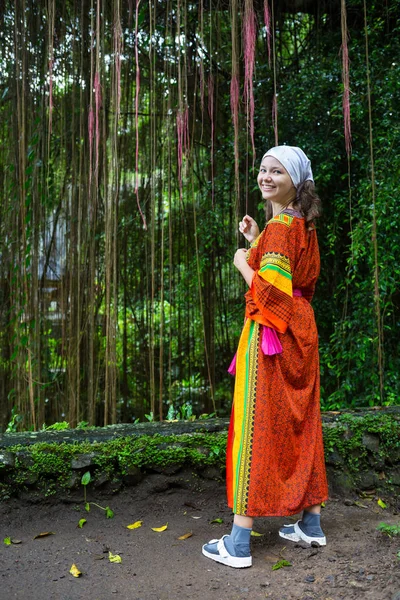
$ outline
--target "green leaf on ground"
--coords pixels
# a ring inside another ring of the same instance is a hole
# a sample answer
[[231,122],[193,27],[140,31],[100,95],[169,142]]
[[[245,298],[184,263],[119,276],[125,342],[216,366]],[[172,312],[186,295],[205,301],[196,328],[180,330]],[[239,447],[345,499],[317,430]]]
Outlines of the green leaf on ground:
[[79,528],[83,528],[83,525],[87,522],[85,518],[84,520],[83,518],[79,520],[78,525]]
[[11,543],[11,538],[9,537],[5,537],[3,541],[5,545],[11,545],[12,541]]
[[105,508],[106,518],[112,518],[114,517],[114,513],[108,506]]
[[215,523],[220,524],[224,523],[222,518],[216,518],[212,520],[211,519],[210,524],[211,524]]
[[292,566],[290,562],[284,559],[282,559],[278,561],[272,566],[272,570],[276,570],[280,569],[284,567],[288,567]]

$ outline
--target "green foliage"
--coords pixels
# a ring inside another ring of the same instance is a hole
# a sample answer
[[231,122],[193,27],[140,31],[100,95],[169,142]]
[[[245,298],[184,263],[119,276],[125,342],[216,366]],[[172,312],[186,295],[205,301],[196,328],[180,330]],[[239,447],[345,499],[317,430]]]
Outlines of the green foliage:
[[288,561],[285,559],[281,559],[275,563],[272,567],[272,569],[273,571],[278,570],[284,567],[289,567],[293,565]]
[[[13,484],[0,484],[0,494],[3,499],[24,488],[28,481],[31,486],[33,480],[38,491],[48,496],[61,489],[68,490],[77,473],[71,467],[72,460],[78,455],[90,454],[92,466],[81,475],[80,481],[84,489],[85,510],[89,511],[92,503],[87,501],[86,487],[100,476],[121,481],[136,470],[182,466],[203,467],[212,465],[222,470],[225,468],[227,433],[223,431],[218,433],[197,433],[176,435],[143,435],[112,439],[106,442],[85,442],[72,444],[62,443],[36,443],[31,446],[15,446],[8,449],[16,455],[16,471],[7,473],[7,481]],[[348,474],[356,484],[360,473],[371,468],[371,460],[396,464],[400,455],[400,422],[397,415],[383,415],[376,411],[365,415],[351,414],[337,415],[335,424],[325,423],[323,428],[325,452],[328,463],[332,455],[340,458],[340,469]],[[379,442],[379,448],[371,453],[364,438],[368,434],[375,435]],[[393,490],[390,475],[386,472],[387,478],[381,483],[387,491]],[[105,512],[107,517],[107,507],[97,505]]]
[[391,538],[393,537],[400,536],[400,524],[398,525],[389,525],[383,522],[382,522],[378,525],[377,530]]
[[91,479],[91,475],[90,471],[88,471],[84,473],[81,479],[81,484],[84,486],[86,486],[90,483]]
[[62,431],[68,429],[69,429],[69,423],[65,421],[61,422],[57,422],[49,426],[43,425],[42,430],[51,431]]
[[[106,518],[113,518],[115,513],[111,510],[109,506],[103,507],[98,504],[94,502],[87,502],[86,486],[90,483],[91,479],[91,475],[90,471],[86,471],[83,475],[81,479],[81,483],[84,487],[84,506],[86,511],[90,513],[90,506],[93,505],[106,512],[105,513]],[[86,522],[85,520],[82,521]]]
[[[33,407],[40,410],[41,423],[59,422],[69,411],[69,398],[80,398],[73,422],[104,421],[104,394],[111,366],[117,373],[112,395],[120,423],[159,419],[154,399],[161,397],[170,421],[215,412],[211,393],[219,415],[229,415],[233,384],[226,372],[238,341],[243,320],[245,287],[231,262],[238,244],[237,219],[247,211],[263,225],[264,215],[254,176],[262,152],[276,142],[271,116],[275,75],[268,61],[261,3],[255,3],[258,27],[254,86],[256,161],[253,169],[243,85],[244,57],[242,36],[238,36],[240,82],[239,127],[239,197],[235,197],[234,149],[230,89],[232,66],[232,22],[226,3],[208,3],[200,27],[197,3],[186,3],[182,36],[168,30],[176,12],[176,3],[156,2],[153,18],[144,2],[139,11],[141,81],[137,123],[131,107],[136,93],[136,69],[121,69],[121,120],[115,123],[114,20],[108,6],[101,14],[101,81],[105,136],[100,170],[93,171],[93,139],[88,138],[89,87],[76,83],[90,80],[95,48],[87,36],[90,7],[67,1],[64,13],[55,13],[55,73],[65,73],[67,85],[54,75],[53,88],[57,116],[49,130],[47,87],[37,83],[48,80],[48,62],[43,53],[48,45],[44,3],[36,5],[37,18],[29,20],[29,28],[15,16],[12,2],[4,8],[0,116],[2,141],[0,155],[4,173],[1,180],[0,239],[2,290],[0,339],[2,380],[7,400],[4,423],[10,433],[29,426],[32,407],[28,401],[28,374],[33,388]],[[321,274],[313,303],[320,335],[322,409],[400,404],[399,299],[400,257],[398,188],[400,133],[400,42],[397,0],[367,2],[371,92],[373,148],[369,147],[369,122],[363,3],[353,0],[348,5],[351,101],[352,153],[349,162],[344,151],[340,20],[335,10],[315,17],[313,12],[282,13],[277,5],[276,58],[279,142],[302,146],[312,160],[314,174],[324,210],[318,229],[321,254]],[[121,13],[125,65],[135,64],[135,44],[129,12]],[[177,114],[189,105],[190,135],[178,165]],[[115,194],[118,222],[110,237],[105,191]],[[118,271],[115,294],[108,295],[107,267]],[[19,69],[26,61],[26,98],[21,94]],[[107,335],[108,310],[115,311],[115,335]],[[136,195],[136,134],[140,149],[138,199]],[[148,230],[141,228],[137,200],[147,215]],[[372,197],[371,149],[373,153],[376,197]],[[113,259],[105,264],[106,250],[113,239]],[[45,278],[56,265],[57,284]],[[115,353],[111,360],[105,349],[111,339]],[[22,106],[14,107],[22,96],[26,114],[21,120]],[[112,186],[116,163],[120,185]],[[42,278],[41,269],[46,260],[50,263]],[[28,368],[28,356],[32,358],[32,374]],[[25,40],[22,49],[14,40]],[[243,24],[239,13],[238,33]]]
[[364,443],[363,436],[367,433],[375,434],[379,436],[379,454],[382,459],[389,459],[395,453],[400,453],[400,423],[398,419],[394,418],[390,415],[364,415],[360,416],[349,414],[344,414],[339,416],[335,427],[324,426],[324,445],[326,457],[328,461],[330,453],[336,451],[341,457],[345,466],[349,469],[350,472],[357,473],[362,465],[368,462],[368,450]]
[[22,416],[17,412],[17,408],[13,407],[11,411],[11,418],[8,424],[6,429],[6,433],[15,433],[17,430],[18,426],[22,421]]

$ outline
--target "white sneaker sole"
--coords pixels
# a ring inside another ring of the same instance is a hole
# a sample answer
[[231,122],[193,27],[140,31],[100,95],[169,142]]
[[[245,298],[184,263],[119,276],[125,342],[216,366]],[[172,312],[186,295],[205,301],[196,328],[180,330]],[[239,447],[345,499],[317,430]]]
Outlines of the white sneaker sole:
[[208,543],[214,543],[218,542],[218,548],[219,554],[214,554],[207,551],[203,545],[202,550],[202,554],[208,558],[214,561],[225,565],[234,568],[247,568],[252,566],[252,557],[236,557],[229,554],[224,544],[223,540],[225,536],[219,540],[212,540]]
[[303,541],[310,545],[326,546],[326,536],[320,537],[311,537],[305,534],[298,525],[299,521],[298,521],[293,525],[283,525],[286,527],[294,526],[294,533],[286,533],[279,531],[279,536],[290,541],[296,542]]

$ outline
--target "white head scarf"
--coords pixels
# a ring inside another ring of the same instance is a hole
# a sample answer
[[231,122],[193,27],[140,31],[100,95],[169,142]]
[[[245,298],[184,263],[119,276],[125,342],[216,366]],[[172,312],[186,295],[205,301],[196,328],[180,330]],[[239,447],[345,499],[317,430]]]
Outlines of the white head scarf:
[[283,165],[290,176],[295,187],[296,188],[305,181],[310,180],[314,182],[310,161],[304,152],[299,147],[287,146],[277,146],[267,151],[264,155],[262,160],[267,156],[271,156],[275,158]]

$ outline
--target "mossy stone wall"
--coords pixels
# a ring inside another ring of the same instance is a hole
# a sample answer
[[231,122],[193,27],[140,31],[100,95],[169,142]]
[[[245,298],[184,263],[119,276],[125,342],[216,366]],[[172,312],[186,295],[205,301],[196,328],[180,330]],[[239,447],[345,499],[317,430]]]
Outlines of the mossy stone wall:
[[[189,468],[200,475],[211,472],[222,477],[224,473],[228,419],[210,419],[205,421],[121,425],[91,429],[5,434],[0,437],[0,498],[4,501],[13,496],[47,497],[54,495],[70,495],[81,486],[81,476],[87,471],[91,472],[91,486],[116,492],[126,486],[137,485],[147,473],[158,472],[173,476],[182,468]],[[375,490],[380,493],[398,496],[400,492],[400,407],[348,413],[323,413],[323,428],[327,470],[331,492],[342,494]]]

